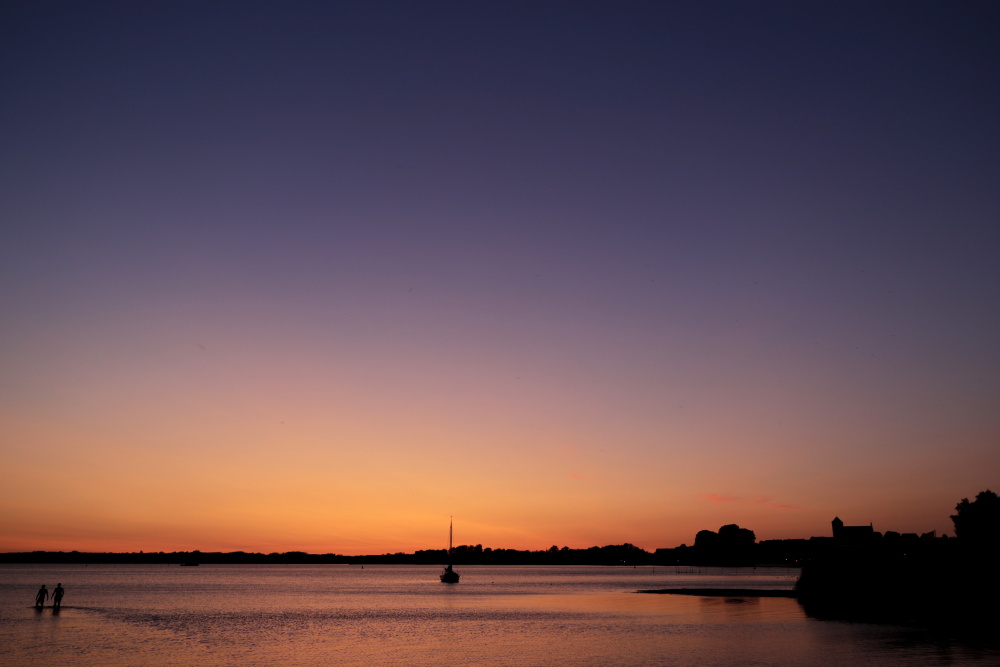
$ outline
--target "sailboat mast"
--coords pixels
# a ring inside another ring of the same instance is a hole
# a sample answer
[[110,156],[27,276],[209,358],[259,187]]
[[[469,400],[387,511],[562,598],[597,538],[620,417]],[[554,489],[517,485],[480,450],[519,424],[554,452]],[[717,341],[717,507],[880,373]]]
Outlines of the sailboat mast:
[[452,562],[453,556],[453,517],[450,517],[449,524],[449,538],[448,559],[448,563],[440,576],[441,582],[446,583],[453,584],[458,582],[460,578],[459,574],[453,570]]

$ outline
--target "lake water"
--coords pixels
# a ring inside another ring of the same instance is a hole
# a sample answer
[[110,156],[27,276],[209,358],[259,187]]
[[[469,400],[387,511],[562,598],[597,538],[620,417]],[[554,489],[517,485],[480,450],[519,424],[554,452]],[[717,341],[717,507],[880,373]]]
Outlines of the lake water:
[[[671,665],[1000,665],[1000,645],[968,642],[911,628],[820,620],[807,617],[794,599],[701,597],[639,594],[635,590],[666,588],[792,588],[798,571],[766,568],[733,570],[650,567],[602,567],[460,566],[461,583],[453,585],[439,583],[438,568],[424,566],[206,565],[195,567],[157,565],[0,565],[0,665],[25,665],[365,665],[450,666],[460,665],[553,666]],[[61,612],[33,609],[34,593],[43,582],[50,590],[61,582],[67,592]]]

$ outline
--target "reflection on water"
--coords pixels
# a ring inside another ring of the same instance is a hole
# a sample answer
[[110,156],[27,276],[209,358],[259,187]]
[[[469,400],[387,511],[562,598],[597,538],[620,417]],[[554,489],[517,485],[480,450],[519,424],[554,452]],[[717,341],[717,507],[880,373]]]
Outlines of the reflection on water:
[[[791,588],[797,572],[784,570],[680,571],[670,568],[538,567],[464,567],[462,583],[448,587],[437,581],[438,568],[407,566],[258,566],[165,567],[161,566],[0,566],[0,665],[45,665],[59,662],[80,665],[375,665],[687,665],[990,664],[1000,657],[997,647],[972,646],[902,628],[820,621],[806,617],[793,599],[702,597],[635,594],[633,590],[670,587]],[[29,607],[38,584],[61,580],[68,592],[61,614]]]

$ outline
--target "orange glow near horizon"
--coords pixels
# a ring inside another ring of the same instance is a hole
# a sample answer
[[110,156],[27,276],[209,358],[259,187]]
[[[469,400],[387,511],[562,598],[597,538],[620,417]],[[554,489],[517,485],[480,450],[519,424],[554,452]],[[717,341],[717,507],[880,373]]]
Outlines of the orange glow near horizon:
[[[1,551],[299,551],[356,555],[445,548],[448,515],[456,515],[456,543],[535,550],[555,545],[582,548],[629,542],[648,550],[693,543],[696,532],[734,522],[755,531],[759,540],[829,534],[829,520],[836,514],[858,523],[875,522],[876,529],[906,532],[951,531],[947,516],[958,498],[949,497],[946,483],[937,502],[910,502],[905,509],[879,506],[879,495],[865,495],[859,485],[886,479],[883,470],[844,469],[842,494],[835,483],[818,490],[806,480],[781,481],[781,465],[801,466],[793,455],[782,464],[730,450],[724,458],[694,456],[682,449],[645,449],[641,460],[579,437],[574,445],[566,445],[570,433],[515,430],[478,435],[458,425],[449,437],[432,438],[416,429],[383,426],[371,428],[364,438],[359,423],[332,421],[297,427],[289,421],[233,428],[225,421],[195,421],[211,438],[200,441],[193,426],[171,431],[164,416],[147,429],[131,422],[113,429],[77,421],[56,429],[46,421],[13,423],[8,413],[4,426],[15,442],[32,444],[12,451],[5,464],[19,471],[0,492],[6,511],[0,521]],[[233,412],[231,400],[214,407],[221,415]],[[824,472],[827,480],[838,478],[828,467]],[[907,490],[900,485],[893,493],[901,497]]]

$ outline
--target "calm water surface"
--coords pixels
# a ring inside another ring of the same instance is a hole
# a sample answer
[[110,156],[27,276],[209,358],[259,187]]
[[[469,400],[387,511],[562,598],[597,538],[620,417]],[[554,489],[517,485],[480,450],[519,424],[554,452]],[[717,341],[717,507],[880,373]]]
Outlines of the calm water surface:
[[[461,584],[440,584],[437,568],[422,566],[168,566],[0,565],[0,664],[5,665],[415,665],[559,665],[973,665],[1000,664],[1000,646],[969,643],[909,628],[818,620],[807,617],[795,600],[780,598],[720,598],[635,594],[638,589],[678,587],[792,588],[798,571],[776,569],[702,570],[679,568],[463,566]],[[61,612],[32,609],[34,594],[43,582],[50,590],[59,582],[68,590]]]

